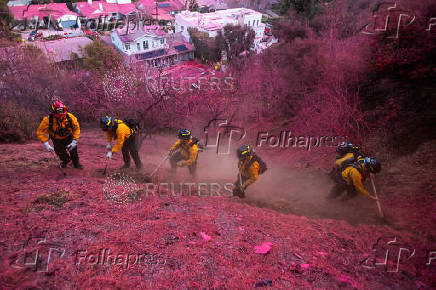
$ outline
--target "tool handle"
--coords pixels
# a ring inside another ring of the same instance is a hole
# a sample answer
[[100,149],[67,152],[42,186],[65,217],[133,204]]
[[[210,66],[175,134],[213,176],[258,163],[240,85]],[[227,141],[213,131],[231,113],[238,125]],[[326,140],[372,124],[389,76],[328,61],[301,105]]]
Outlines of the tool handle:
[[107,176],[107,169],[109,161],[109,159],[106,159],[105,164],[106,162],[105,167],[103,173],[103,174]]
[[[59,165],[58,167],[61,172],[63,175],[64,176],[66,176],[66,173],[64,169]],[[52,151],[50,151],[52,155],[56,160],[57,158],[56,154]]]
[[167,155],[159,164],[150,175],[150,177],[153,176],[162,165],[170,156],[171,155]]
[[378,198],[377,193],[377,192],[374,181],[374,176],[371,174],[370,173],[372,187],[373,187],[374,194],[376,198],[376,201],[380,217],[383,218],[384,218],[384,216],[383,212],[381,208],[381,205]]
[[239,175],[238,179],[239,179],[240,186],[242,189],[242,177],[240,172],[237,174]]

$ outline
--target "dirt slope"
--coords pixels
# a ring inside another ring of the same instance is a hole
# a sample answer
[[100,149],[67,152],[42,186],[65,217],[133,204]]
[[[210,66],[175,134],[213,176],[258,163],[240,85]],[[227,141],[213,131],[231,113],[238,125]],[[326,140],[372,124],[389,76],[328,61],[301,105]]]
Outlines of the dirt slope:
[[[104,140],[102,132],[90,130],[82,134],[79,151],[85,169],[81,172],[68,167],[66,178],[56,180],[60,174],[55,161],[38,142],[21,145],[0,145],[0,288],[29,287],[50,288],[177,288],[251,288],[257,286],[271,286],[277,288],[350,288],[369,289],[392,288],[435,288],[436,261],[427,267],[428,251],[436,249],[434,227],[434,201],[431,194],[421,195],[415,199],[409,198],[411,193],[434,189],[432,181],[417,185],[395,173],[381,187],[386,195],[382,198],[390,225],[377,223],[375,205],[362,197],[345,204],[339,201],[331,203],[323,198],[328,191],[329,181],[317,169],[293,170],[282,164],[271,168],[248,192],[246,201],[224,196],[198,196],[161,191],[163,196],[148,194],[140,190],[128,198],[125,203],[117,203],[105,198],[102,187],[108,182],[100,171],[104,166]],[[218,158],[213,152],[205,151],[199,158],[199,176],[197,182],[219,183],[233,182],[236,175],[234,155]],[[144,188],[144,174],[150,172],[165,154],[173,139],[168,137],[156,136],[153,140],[146,139],[140,151],[146,168],[140,173],[131,170],[123,173],[134,180],[138,189]],[[121,156],[117,154],[108,167],[112,175],[116,168],[122,165]],[[386,266],[374,264],[376,254],[378,262],[382,261],[387,248],[390,254]],[[175,179],[179,182],[188,181],[188,175],[183,169]],[[165,168],[159,172],[160,182],[167,181]],[[393,191],[398,192],[400,187],[409,195],[392,195]],[[405,249],[396,268],[399,248]],[[387,244],[395,238],[396,242]]]

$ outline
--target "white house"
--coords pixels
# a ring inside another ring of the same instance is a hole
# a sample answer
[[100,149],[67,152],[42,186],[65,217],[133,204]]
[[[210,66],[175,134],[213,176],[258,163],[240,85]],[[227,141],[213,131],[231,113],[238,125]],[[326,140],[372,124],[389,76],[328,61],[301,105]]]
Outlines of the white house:
[[232,9],[220,10],[209,13],[204,13],[184,11],[176,15],[175,20],[175,33],[180,32],[190,42],[190,36],[188,30],[191,27],[196,28],[200,31],[206,32],[211,37],[215,37],[219,31],[222,31],[225,26],[230,24],[243,26],[246,25],[252,28],[255,33],[254,48],[257,49],[257,47],[261,41],[265,30],[265,24],[261,22],[262,17],[262,13],[250,9],[242,8],[236,8]]
[[[130,4],[131,2],[131,0],[106,0],[107,3],[123,4]],[[93,0],[88,0],[91,1]]]
[[34,26],[30,23],[38,23],[39,26],[44,26],[45,24],[50,22],[51,25],[55,25],[61,28],[80,28],[79,15],[75,12],[69,10],[65,3],[51,3],[47,4],[34,4],[27,6],[13,6],[9,7],[10,12],[14,17],[14,19],[21,21],[28,21],[31,27]]
[[10,0],[7,4],[8,7],[21,6],[27,6],[32,1],[28,0]]
[[160,29],[160,27],[156,25],[157,26],[145,26],[141,29],[129,31],[129,33],[125,34],[125,29],[116,29],[111,32],[111,39],[116,48],[122,52],[127,55],[149,52],[155,50],[163,49],[167,48],[166,37],[166,32]]
[[143,26],[138,29],[130,31],[126,34],[126,29],[116,29],[111,32],[111,39],[114,46],[121,52],[128,63],[144,61],[150,66],[157,67],[175,64],[179,61],[193,59],[194,55],[193,56],[194,47],[184,40],[181,34],[177,35],[169,35],[158,26],[154,26]]

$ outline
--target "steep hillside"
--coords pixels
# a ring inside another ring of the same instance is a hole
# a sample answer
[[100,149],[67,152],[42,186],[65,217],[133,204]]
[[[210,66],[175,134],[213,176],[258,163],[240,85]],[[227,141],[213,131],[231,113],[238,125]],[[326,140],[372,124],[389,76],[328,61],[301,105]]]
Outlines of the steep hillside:
[[[102,132],[95,130],[85,130],[80,140],[79,151],[85,171],[68,168],[63,179],[54,158],[37,142],[20,145],[0,145],[0,288],[30,287],[71,289],[76,288],[136,288],[161,289],[225,288],[236,289],[269,286],[280,288],[303,287],[376,289],[387,288],[435,288],[436,261],[426,266],[428,251],[435,249],[434,212],[434,181],[431,174],[425,176],[432,160],[425,150],[417,152],[415,163],[401,160],[380,179],[382,202],[387,215],[387,225],[377,221],[375,203],[359,197],[349,203],[324,201],[323,196],[328,190],[328,182],[317,170],[295,171],[282,164],[274,165],[248,192],[246,201],[226,196],[226,192],[212,196],[188,195],[186,191],[169,193],[160,186],[160,194],[144,191],[144,176],[156,166],[174,139],[160,135],[144,141],[140,153],[146,168],[141,172],[126,170],[123,176],[113,175],[123,163],[119,153],[109,165],[109,177],[103,176],[105,143]],[[233,181],[236,174],[234,155],[218,160],[213,152],[206,151],[199,157],[199,182],[222,184]],[[103,187],[114,193],[130,188],[137,188],[121,203],[103,193]],[[185,171],[180,171],[176,182],[190,181]],[[154,181],[169,182],[165,167],[158,173],[163,179]],[[381,265],[388,248],[389,253],[386,265]],[[420,154],[427,156],[420,164]],[[400,170],[406,167],[410,175]],[[124,182],[107,184],[120,179]]]

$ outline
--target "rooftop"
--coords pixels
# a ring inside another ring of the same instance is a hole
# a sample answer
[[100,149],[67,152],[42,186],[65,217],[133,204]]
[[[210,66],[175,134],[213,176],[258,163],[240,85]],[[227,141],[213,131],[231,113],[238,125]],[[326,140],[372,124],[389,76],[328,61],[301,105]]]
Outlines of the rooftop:
[[33,17],[37,17],[41,19],[41,18],[50,16],[50,15],[56,19],[60,18],[64,15],[72,15],[79,16],[76,12],[69,10],[65,3],[51,3],[47,4],[37,4],[26,6],[15,6],[9,7],[10,12],[16,20],[24,20],[25,18],[30,19]]
[[228,7],[227,3],[223,0],[199,0],[197,1],[199,6],[206,6],[217,9],[227,9]]
[[133,42],[138,39],[144,36],[157,37],[161,37],[167,35],[167,33],[161,29],[158,25],[148,26],[143,26],[139,25],[140,29],[129,30],[129,32],[126,36],[126,30],[125,28],[119,29],[116,30],[117,34],[119,35],[121,40],[124,42]]
[[53,59],[53,61],[58,62],[71,60],[71,54],[75,53],[82,57],[82,54],[79,47],[84,47],[93,41],[87,37],[74,37],[70,38],[56,40],[52,41],[42,41],[34,42],[34,45],[41,49],[49,58]]
[[238,21],[238,17],[245,15],[254,15],[258,14],[261,15],[261,13],[250,9],[242,8],[235,8],[233,9],[221,10],[209,13],[204,13],[184,11],[180,13],[179,17],[183,18],[184,21],[194,24],[198,27],[208,30],[219,30],[223,28],[223,25],[230,23],[235,23]]
[[95,1],[90,4],[87,2],[79,2],[75,3],[77,8],[79,9],[81,15],[90,18],[97,18],[100,16],[110,15],[113,13],[118,13],[126,15],[136,10],[135,4],[127,4],[107,3],[103,1]]
[[[184,1],[174,0],[168,0],[170,1],[161,2],[157,3],[158,4],[157,11],[157,20],[172,20],[174,17],[169,12],[176,11],[180,11],[185,8]],[[156,6],[156,1],[152,0],[139,0],[137,3],[137,8],[156,18]]]

